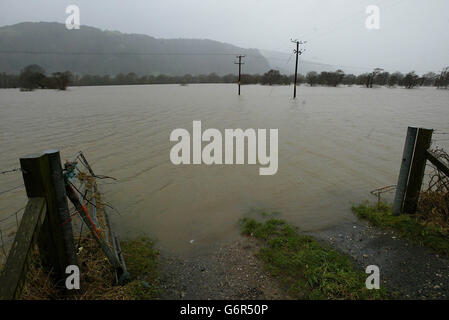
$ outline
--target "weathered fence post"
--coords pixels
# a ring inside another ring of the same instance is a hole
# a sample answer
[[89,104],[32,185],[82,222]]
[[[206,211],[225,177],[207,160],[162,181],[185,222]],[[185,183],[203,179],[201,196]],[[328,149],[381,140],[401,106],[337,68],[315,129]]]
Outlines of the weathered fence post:
[[414,149],[417,133],[418,129],[414,127],[408,127],[403,153],[402,161],[398,179],[397,187],[394,201],[393,206],[392,214],[396,216],[402,213],[403,209],[404,201],[406,190]]
[[23,216],[2,272],[0,274],[0,300],[11,300],[20,298],[26,279],[26,277],[34,246],[37,241],[38,236],[46,214],[46,206],[44,198],[29,198]]
[[65,270],[68,265],[78,265],[74,244],[72,228],[71,223],[66,223],[70,219],[59,151],[55,150],[50,150],[38,155],[33,155],[21,158],[20,160],[23,177],[28,198],[37,197],[44,197],[47,205],[47,213],[38,239],[39,251],[44,266],[52,272],[56,280],[61,282],[65,277]]
[[426,152],[430,148],[433,130],[420,128],[418,130],[412,162],[404,201],[404,212],[410,214],[414,214],[416,211],[420,192],[424,176],[427,157]]

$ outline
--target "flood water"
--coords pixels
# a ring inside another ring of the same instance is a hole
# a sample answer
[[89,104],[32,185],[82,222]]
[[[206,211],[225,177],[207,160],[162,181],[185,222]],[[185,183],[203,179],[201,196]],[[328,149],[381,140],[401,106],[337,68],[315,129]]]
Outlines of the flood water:
[[[173,85],[90,87],[71,88],[66,92],[43,90],[27,93],[16,90],[0,90],[0,171],[17,167],[20,156],[49,149],[60,149],[63,160],[70,159],[79,149],[84,152],[96,173],[117,177],[117,182],[101,181],[106,200],[117,208],[121,215],[114,214],[114,224],[122,238],[145,234],[157,239],[160,248],[176,254],[200,254],[212,247],[232,239],[238,233],[237,220],[253,209],[273,210],[307,232],[328,227],[347,219],[354,219],[350,210],[351,204],[368,199],[375,200],[368,192],[379,187],[396,184],[407,126],[418,126],[436,129],[436,133],[449,133],[449,91],[424,88],[413,90],[380,88],[370,89],[355,87],[347,88],[299,87],[297,100],[291,100],[292,87],[243,86],[240,98],[235,85],[210,84],[185,86]],[[176,128],[192,129],[192,120],[201,120],[203,129],[216,128],[223,132],[225,128],[279,128],[279,169],[275,176],[259,176],[259,165],[173,165],[169,158],[170,147],[169,134]],[[24,188],[0,195],[0,220],[26,203]],[[23,183],[20,172],[0,175],[0,192]],[[449,135],[435,134],[438,145],[449,148]],[[16,225],[13,219],[0,225],[4,229]]]

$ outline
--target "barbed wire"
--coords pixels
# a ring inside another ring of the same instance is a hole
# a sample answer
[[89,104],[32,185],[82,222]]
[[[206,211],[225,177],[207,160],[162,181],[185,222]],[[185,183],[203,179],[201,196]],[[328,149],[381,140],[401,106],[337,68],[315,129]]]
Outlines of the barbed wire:
[[[4,231],[12,229],[15,227],[19,228],[19,222],[20,218],[19,215],[26,207],[22,207],[12,213],[5,216],[0,219],[0,254],[2,250],[6,257],[5,241],[4,236]],[[85,173],[99,179],[109,179],[116,180],[116,178],[104,175],[99,175],[91,174],[89,169],[90,165],[84,157],[81,150],[74,155],[73,161],[81,162],[82,168],[75,167],[79,173]],[[69,183],[76,191],[82,198],[82,199],[96,208],[98,204],[111,208],[115,212],[121,215],[118,209],[113,206],[105,201],[95,204],[91,202],[92,198],[88,199],[73,183],[69,182]],[[72,220],[76,216],[78,216],[78,212],[74,209],[69,211],[69,218],[62,223],[65,224]],[[18,189],[24,187],[24,184],[21,184],[6,190],[0,191],[0,196],[7,193]],[[17,167],[11,169],[0,171],[0,174],[5,174],[10,173],[17,172],[21,171],[21,168]],[[83,223],[82,223],[80,232],[82,232]],[[12,220],[15,218],[15,221]]]
[[15,172],[21,171],[21,168],[16,168],[9,170],[1,171],[0,174],[5,174]]
[[9,192],[13,191],[22,187],[24,187],[24,184],[20,184],[22,185],[19,185],[10,189],[4,190],[0,192],[0,195],[2,195]]
[[375,189],[369,192],[371,193],[371,194],[377,197],[377,207],[379,208],[381,201],[382,194],[391,192],[397,189],[397,185],[388,185],[390,186],[386,186]]
[[23,207],[17,210],[13,213],[1,219],[0,222],[1,223],[8,220],[9,219],[14,216],[18,217],[17,216],[17,214],[21,211],[25,209],[25,207]]

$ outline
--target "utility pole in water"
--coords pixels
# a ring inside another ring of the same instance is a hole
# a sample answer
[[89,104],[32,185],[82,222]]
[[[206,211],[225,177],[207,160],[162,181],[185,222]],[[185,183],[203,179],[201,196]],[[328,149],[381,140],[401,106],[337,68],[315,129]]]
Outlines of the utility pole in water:
[[298,57],[306,50],[304,49],[300,50],[299,47],[301,45],[307,43],[307,41],[290,40],[292,41],[290,42],[296,43],[296,48],[294,51],[295,54],[296,52],[296,63],[295,68],[294,87],[294,91],[293,98],[296,98],[296,91],[297,81],[298,63]]
[[234,64],[238,64],[239,65],[239,69],[238,86],[238,95],[240,95],[240,91],[241,77],[241,65],[245,63],[241,63],[243,62],[241,61],[243,57],[245,57],[244,55],[240,55],[236,57],[239,59],[239,62],[235,62]]

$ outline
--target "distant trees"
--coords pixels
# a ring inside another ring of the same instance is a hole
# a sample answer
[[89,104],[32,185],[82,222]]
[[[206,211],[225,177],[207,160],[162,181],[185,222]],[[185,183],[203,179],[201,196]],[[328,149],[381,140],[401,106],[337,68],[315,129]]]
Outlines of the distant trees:
[[441,72],[439,76],[436,80],[437,89],[438,88],[443,88],[447,89],[449,85],[449,67],[445,67]]
[[[236,75],[230,74],[226,74],[228,75],[224,75],[222,78],[223,83],[234,83],[236,82],[238,77]],[[248,83],[252,80],[248,78],[251,76],[249,75],[247,75],[243,74],[241,80],[242,83]]]
[[357,83],[357,77],[353,74],[345,74],[342,83],[345,85],[350,86]]
[[375,79],[379,76],[378,75],[382,73],[383,69],[381,68],[375,68],[372,73],[368,74],[367,75],[365,83],[365,86],[368,88],[372,88],[374,83],[375,83]]
[[404,77],[403,82],[404,87],[408,89],[411,89],[417,85],[418,83],[419,78],[413,70],[412,72],[410,72]]
[[63,72],[58,72],[54,73],[49,77],[45,75],[45,70],[41,66],[33,64],[26,67],[21,71],[19,78],[19,84],[22,91],[31,91],[38,88],[57,89],[61,90],[65,90],[72,79],[72,75],[69,71]]
[[402,83],[404,77],[401,72],[396,72],[392,74],[388,77],[387,84],[389,87],[393,87],[401,83]]
[[4,73],[0,73],[0,88],[18,88],[20,85],[19,75],[11,75]]
[[[241,77],[241,83],[244,84],[257,84],[261,83],[261,78],[262,76],[258,74],[251,75],[249,74],[242,74]],[[229,83],[233,83],[237,82],[238,76],[235,76],[234,80],[230,82],[226,82]]]
[[280,74],[279,70],[274,70],[272,69],[262,75],[260,82],[263,85],[271,85],[275,84],[286,85],[290,85],[290,80],[288,76]]
[[[228,74],[221,76],[215,73],[194,75],[188,74],[181,76],[173,76],[162,74],[156,75],[138,76],[134,73],[128,73],[127,75],[120,73],[113,77],[108,75],[104,76],[92,75],[74,76],[73,84],[77,86],[110,85],[152,84],[180,84],[211,83],[237,83],[238,76],[234,74]],[[241,84],[269,84],[271,80],[271,84],[289,84],[290,82],[288,76],[280,74],[278,70],[269,70],[265,75],[253,74],[241,74]]]
[[317,84],[318,82],[318,76],[317,72],[313,71],[309,72],[308,72],[306,76],[306,82],[311,86],[313,86]]
[[425,86],[431,86],[435,85],[436,82],[438,78],[438,76],[437,74],[433,72],[428,72],[430,73],[427,73],[422,76],[420,85]]
[[21,89],[25,91],[31,91],[37,88],[42,87],[43,87],[43,81],[45,78],[45,70],[41,67],[35,64],[26,67],[21,71],[19,79]]
[[354,84],[361,85],[366,85],[367,82],[369,77],[370,77],[370,75],[366,73],[365,73],[358,75],[356,79],[356,83]]
[[[73,74],[69,71],[52,73],[51,76],[46,76],[44,68],[34,64],[24,68],[19,75],[10,75],[0,72],[0,88],[15,88],[19,87],[23,90],[28,91],[41,88],[64,90],[71,84],[75,86],[118,85],[153,84],[182,84],[209,83],[236,83],[238,77],[234,74],[228,74],[221,76],[215,73],[195,75],[188,74],[181,76],[175,76],[160,74],[140,76],[133,72],[125,74],[121,73],[114,76],[106,75],[85,75]],[[420,76],[413,71],[405,75],[399,72],[390,73],[377,68],[371,72],[358,75],[346,74],[341,70],[318,73],[314,71],[309,72],[305,75],[298,74],[298,84],[306,83],[312,86],[320,85],[336,87],[342,84],[347,86],[356,85],[372,88],[373,85],[390,87],[401,86],[410,89],[419,86],[435,86],[448,89],[449,83],[449,67],[445,67],[439,74],[430,72]],[[294,79],[293,75],[288,76],[280,73],[280,71],[272,69],[262,75],[256,74],[241,74],[241,84],[284,85],[290,85]]]
[[327,81],[326,79],[327,84],[332,86],[336,87],[340,84],[341,84],[344,78],[345,73],[340,69],[335,72],[333,72],[327,73]]
[[384,86],[387,85],[388,79],[389,81],[390,73],[388,72],[379,72],[374,76],[373,83],[380,86]]
[[322,85],[337,87],[338,85],[342,83],[345,78],[345,74],[342,70],[338,70],[335,72],[322,72],[319,74],[313,71],[310,72],[306,74],[305,81],[311,86],[313,86],[317,84]]
[[67,86],[72,82],[73,78],[72,74],[68,71],[64,72],[57,72],[52,74],[53,77],[49,77],[45,78],[49,81],[49,84],[45,86],[47,88],[63,90],[66,90]]

